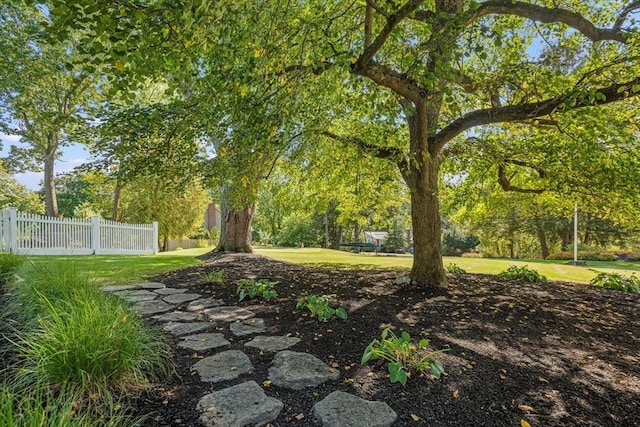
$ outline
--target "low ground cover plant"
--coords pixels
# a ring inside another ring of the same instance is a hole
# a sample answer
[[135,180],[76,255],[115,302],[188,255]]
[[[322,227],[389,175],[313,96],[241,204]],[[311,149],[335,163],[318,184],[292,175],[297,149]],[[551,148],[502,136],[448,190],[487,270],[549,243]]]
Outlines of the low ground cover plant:
[[421,339],[417,344],[411,342],[411,338],[409,333],[404,330],[400,336],[395,335],[388,327],[382,331],[380,340],[375,339],[366,347],[361,360],[361,364],[365,364],[371,360],[382,359],[388,361],[388,369],[391,383],[398,382],[405,385],[412,372],[419,373],[423,373],[429,371],[433,377],[438,378],[444,373],[443,365],[438,361],[433,358],[434,354],[448,350],[432,350],[429,345],[429,341],[425,338]]
[[445,267],[445,271],[448,273],[458,276],[463,275],[467,273],[468,272],[454,263],[450,263]]
[[590,281],[590,284],[596,286],[604,288],[630,292],[640,293],[640,278],[634,275],[628,276],[617,273],[610,273],[602,272]]
[[209,284],[222,283],[224,280],[224,271],[222,270],[215,270],[209,272],[205,274],[204,279],[205,283]]
[[511,265],[505,270],[498,274],[498,277],[506,279],[512,280],[523,283],[543,283],[547,280],[545,276],[541,274],[537,271],[532,269],[525,265],[523,266]]
[[345,321],[348,317],[347,311],[344,308],[340,307],[335,308],[330,305],[330,300],[336,297],[333,294],[331,295],[312,295],[301,297],[296,304],[296,309],[306,308],[320,322],[330,319],[335,316]]
[[267,279],[260,279],[256,281],[251,279],[247,279],[239,282],[237,289],[237,293],[239,301],[243,301],[247,296],[251,299],[260,296],[266,300],[268,300],[276,298],[278,294],[274,287],[280,282],[276,281],[270,281]]

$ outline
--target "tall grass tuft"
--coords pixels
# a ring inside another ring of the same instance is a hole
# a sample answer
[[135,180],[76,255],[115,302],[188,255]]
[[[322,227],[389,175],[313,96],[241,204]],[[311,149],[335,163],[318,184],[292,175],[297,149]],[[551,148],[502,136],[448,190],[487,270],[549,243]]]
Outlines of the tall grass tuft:
[[46,312],[38,320],[39,328],[21,337],[18,351],[25,359],[24,373],[44,379],[53,384],[78,387],[82,392],[99,396],[113,391],[126,392],[143,388],[159,374],[168,373],[170,368],[169,359],[170,351],[157,330],[147,327],[140,316],[131,312],[113,297],[88,290],[77,294],[75,299],[48,304]]
[[[146,387],[160,376],[169,374],[172,369],[170,348],[159,331],[146,325],[141,316],[131,310],[119,299],[100,290],[71,262],[64,260],[51,263],[26,266],[21,276],[24,280],[14,283],[5,310],[19,319],[12,338],[19,361],[11,367],[9,375],[18,386],[12,399],[27,402],[34,393],[40,393],[40,398],[49,400],[51,390],[68,390],[63,400],[52,405],[65,413],[70,395],[75,400],[74,413],[89,413],[91,420],[97,415],[102,417],[121,400]],[[3,407],[0,411],[0,417],[8,418],[26,412],[14,405],[10,411],[3,406],[9,392],[5,389],[2,396]],[[109,420],[119,419],[119,414],[108,416]],[[130,420],[121,425],[133,425]],[[85,425],[74,421],[71,425]],[[27,423],[18,425],[40,425]],[[102,425],[98,422],[90,425]],[[42,425],[59,425],[48,423]]]
[[11,283],[16,279],[16,273],[25,262],[25,260],[23,257],[10,253],[2,252],[0,255],[0,292],[4,289]]
[[16,390],[14,386],[10,386],[6,384],[0,384],[0,426],[17,427],[65,427],[74,426],[91,427],[95,426],[128,427],[140,425],[142,420],[133,418],[127,415],[118,404],[100,408],[100,413],[95,412],[97,408],[87,407],[82,408],[83,404],[77,396],[68,391],[59,391],[55,393],[45,384],[38,384],[32,388]]

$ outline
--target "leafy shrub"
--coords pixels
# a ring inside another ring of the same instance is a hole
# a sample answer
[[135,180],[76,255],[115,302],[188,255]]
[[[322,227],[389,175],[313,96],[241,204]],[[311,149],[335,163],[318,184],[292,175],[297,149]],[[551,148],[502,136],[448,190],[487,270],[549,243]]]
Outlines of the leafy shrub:
[[330,299],[335,298],[335,295],[324,295],[320,296],[314,295],[301,297],[296,304],[296,309],[305,308],[309,310],[313,316],[317,318],[319,322],[329,319],[335,315],[337,317],[343,320],[347,319],[348,315],[345,309],[341,307],[333,308],[330,304]]
[[221,270],[214,271],[216,270],[205,273],[204,280],[206,284],[222,283],[224,280],[224,272],[225,271]]
[[[614,261],[618,258],[615,253],[605,251],[583,250],[579,250],[578,253],[578,260],[585,261]],[[547,259],[552,260],[574,260],[574,251],[562,251],[548,255]]]
[[421,339],[416,346],[411,342],[411,338],[408,332],[403,331],[400,337],[396,336],[388,327],[382,331],[381,340],[375,339],[366,347],[360,363],[364,364],[371,360],[382,359],[388,361],[388,369],[391,383],[398,382],[405,385],[408,378],[412,372],[422,373],[429,370],[435,378],[439,378],[444,373],[444,369],[441,363],[433,359],[434,355],[445,350],[438,350],[432,351],[429,347],[429,341],[425,338]]
[[640,279],[634,275],[628,276],[617,273],[610,273],[602,272],[590,281],[590,284],[596,286],[604,288],[630,292],[640,293]]
[[525,283],[542,283],[546,282],[546,277],[535,270],[531,269],[527,265],[522,266],[512,265],[502,272],[498,274],[498,277]]
[[237,288],[237,292],[240,302],[247,296],[252,299],[258,296],[262,296],[266,301],[277,297],[277,291],[273,288],[280,282],[276,281],[270,281],[266,279],[262,279],[255,281],[251,279],[247,279],[240,282]]
[[5,286],[12,282],[16,277],[16,272],[24,265],[25,261],[24,257],[6,252],[2,252],[0,255],[0,289]]
[[465,270],[454,263],[449,263],[445,268],[446,272],[457,276],[462,275],[467,273],[466,270]]

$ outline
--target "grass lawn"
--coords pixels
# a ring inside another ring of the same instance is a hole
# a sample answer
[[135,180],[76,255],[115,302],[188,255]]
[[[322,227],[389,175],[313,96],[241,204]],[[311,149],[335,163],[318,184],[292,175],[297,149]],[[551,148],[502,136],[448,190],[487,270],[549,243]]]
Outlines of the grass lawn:
[[[567,261],[550,261],[536,260],[532,261],[500,259],[444,257],[444,266],[453,263],[464,269],[469,273],[488,274],[497,274],[513,264],[520,265],[526,265],[546,276],[549,280],[553,280],[582,283],[587,283],[600,272],[616,272],[627,275],[640,270],[640,264],[627,262],[611,262],[589,261],[587,267],[567,265]],[[348,252],[316,248],[255,248],[256,253],[283,261],[330,268],[395,268],[410,269],[413,261],[412,255],[408,254],[389,255],[385,254],[376,255],[368,253],[357,254]]]
[[60,259],[70,259],[83,271],[87,272],[94,281],[99,284],[126,284],[144,281],[145,277],[195,265],[201,263],[195,257],[211,250],[212,249],[193,249],[161,253],[157,255],[97,255],[75,256],[35,256],[29,257],[30,261],[36,263],[45,263]]

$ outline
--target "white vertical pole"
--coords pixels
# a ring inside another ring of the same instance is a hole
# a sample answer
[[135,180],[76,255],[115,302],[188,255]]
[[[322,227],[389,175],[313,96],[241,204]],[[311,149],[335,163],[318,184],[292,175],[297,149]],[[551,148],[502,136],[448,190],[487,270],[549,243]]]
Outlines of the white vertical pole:
[[156,254],[159,252],[158,232],[158,222],[153,222],[153,253]]
[[2,251],[10,251],[10,214],[8,209],[2,209],[3,227],[3,232]]
[[577,204],[578,203],[574,204],[574,265],[577,265],[578,259],[578,208]]
[[98,216],[94,216],[90,219],[92,220],[92,250],[94,254],[98,254],[100,250],[100,225]]
[[18,253],[17,242],[18,244],[17,231],[17,209],[13,208],[9,208],[8,211],[9,218],[8,241],[9,243],[8,248],[10,252],[15,254]]

